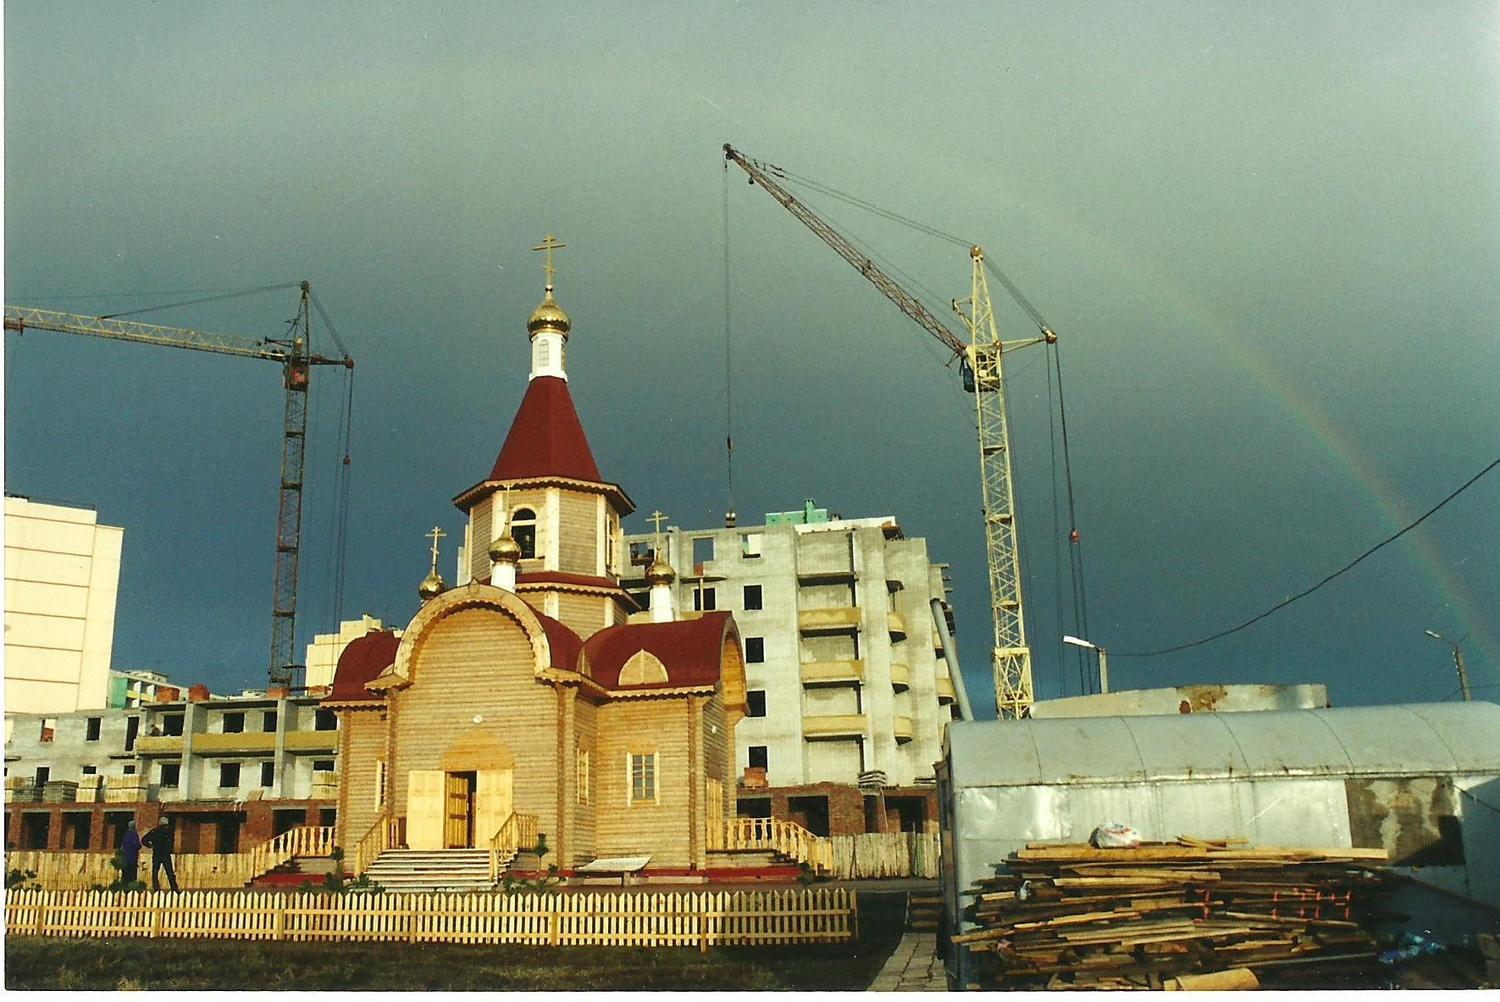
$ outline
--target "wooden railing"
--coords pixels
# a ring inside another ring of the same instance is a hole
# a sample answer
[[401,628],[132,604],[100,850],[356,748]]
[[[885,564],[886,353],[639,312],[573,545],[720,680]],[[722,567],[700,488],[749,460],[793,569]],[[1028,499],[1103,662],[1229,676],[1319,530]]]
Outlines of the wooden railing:
[[[329,857],[334,849],[334,829],[330,827],[298,827],[244,852],[232,854],[173,854],[174,869],[180,885],[201,888],[221,888],[242,887],[255,878],[296,857]],[[11,852],[6,854],[6,868],[36,872],[36,880],[43,888],[63,890],[111,884],[120,876],[111,864],[112,853]],[[143,857],[137,879],[149,880],[149,859]]]
[[[757,850],[775,852],[809,866],[815,873],[828,873],[833,867],[832,847],[829,840],[816,835],[794,822],[773,818],[736,818],[724,823],[720,832],[710,830],[708,849],[713,850]],[[716,844],[715,835],[719,836]]]
[[357,876],[364,873],[377,858],[388,849],[402,846],[404,839],[404,818],[382,814],[372,825],[356,846],[350,864],[352,868],[352,875]]
[[521,851],[535,848],[538,841],[538,818],[534,815],[513,812],[489,841],[489,864],[491,881],[498,880],[502,869]]
[[9,891],[5,897],[6,936],[183,938],[294,941],[355,941],[509,943],[542,946],[696,946],[705,952],[712,946],[851,941],[858,935],[855,892],[838,887],[775,892],[753,891],[717,892],[481,894],[395,893],[341,895],[195,891],[172,894],[71,891]]
[[333,854],[335,831],[333,827],[303,826],[290,829],[267,842],[254,847],[250,852],[239,854],[245,858],[245,882],[253,879],[296,857],[327,857]]

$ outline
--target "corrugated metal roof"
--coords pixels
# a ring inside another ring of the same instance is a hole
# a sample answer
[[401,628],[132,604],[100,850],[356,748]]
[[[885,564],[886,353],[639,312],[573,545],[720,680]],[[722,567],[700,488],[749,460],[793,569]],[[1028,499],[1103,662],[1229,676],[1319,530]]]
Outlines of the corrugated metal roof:
[[1500,704],[1472,702],[1166,716],[1066,718],[1014,721],[974,721],[949,724],[946,740],[953,784],[960,787],[1050,785],[1294,776],[1500,774]]

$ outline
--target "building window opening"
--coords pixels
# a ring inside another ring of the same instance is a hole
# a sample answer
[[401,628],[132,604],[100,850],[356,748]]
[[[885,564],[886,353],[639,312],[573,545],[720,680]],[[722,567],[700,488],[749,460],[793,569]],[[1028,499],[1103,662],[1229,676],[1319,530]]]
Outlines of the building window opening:
[[40,813],[28,813],[23,816],[21,837],[23,849],[34,851],[47,849],[50,835],[51,819],[50,811]]
[[788,812],[791,820],[801,825],[815,836],[829,837],[829,800],[827,796],[798,796],[788,798]]
[[747,694],[748,717],[763,717],[767,716],[766,707],[766,692],[762,690],[750,690]]
[[772,818],[772,800],[768,797],[749,797],[736,800],[736,813],[737,817],[754,818]]
[[692,557],[694,565],[699,565],[714,560],[715,542],[714,537],[699,537],[692,540]]
[[124,766],[123,765],[122,774],[126,776],[132,776],[136,774],[136,766],[132,764],[128,764]]
[[237,789],[240,781],[240,763],[222,763],[219,768],[219,789]]
[[319,708],[316,712],[315,717],[315,729],[319,731],[332,731],[337,729],[337,714],[332,710]]
[[318,760],[313,762],[313,772],[332,772],[335,768],[335,761],[331,760]]
[[245,726],[245,716],[244,712],[228,712],[223,715],[223,733],[243,733]]
[[162,764],[160,768],[158,785],[163,788],[169,788],[174,789],[178,787],[180,779],[180,764]]
[[275,775],[275,766],[273,762],[265,762],[261,763],[260,776],[260,786],[263,788],[268,788],[274,785]]
[[125,750],[129,751],[133,750],[136,740],[139,735],[140,723],[140,719],[137,715],[127,718],[126,725]]
[[753,769],[759,769],[764,770],[768,768],[768,746],[749,746],[748,751],[748,766]]
[[743,605],[745,610],[750,611],[762,610],[763,606],[762,585],[745,585],[743,591]]
[[278,712],[273,710],[263,712],[262,723],[262,731],[266,733],[271,733],[276,731],[278,726]]
[[758,637],[748,637],[744,639],[746,663],[763,663],[765,659],[764,644],[764,638]]
[[86,741],[96,741],[100,740],[101,732],[102,718],[96,717],[87,718],[86,729]]
[[47,784],[50,778],[50,767],[46,766],[42,766],[36,768],[35,777],[35,784],[39,790]]
[[537,519],[534,510],[527,508],[517,508],[510,519],[510,534],[520,548],[522,559],[536,558]]
[[56,718],[45,718],[40,722],[39,741],[43,743],[49,743],[54,740],[56,729]]
[[694,611],[714,611],[716,607],[716,589],[712,587],[702,587],[694,589]]
[[630,565],[635,566],[649,566],[654,560],[655,555],[654,546],[644,541],[632,541],[629,545]]
[[633,754],[629,755],[630,765],[630,803],[645,802],[654,802],[656,798],[656,774],[657,756],[655,752],[644,754]]
[[741,553],[743,558],[757,558],[761,556],[762,548],[762,533],[748,533],[741,536]]
[[84,765],[81,770],[81,774],[85,776],[97,775],[98,771],[97,766],[93,765]]
[[174,714],[162,716],[162,733],[167,736],[182,736],[184,728],[184,714]]

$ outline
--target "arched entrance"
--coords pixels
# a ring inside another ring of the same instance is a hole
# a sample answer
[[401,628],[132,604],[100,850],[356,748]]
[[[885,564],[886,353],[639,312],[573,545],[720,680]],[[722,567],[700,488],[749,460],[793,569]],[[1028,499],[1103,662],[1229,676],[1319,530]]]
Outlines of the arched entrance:
[[412,770],[408,775],[407,844],[414,849],[432,849],[485,847],[513,811],[513,785],[514,759],[508,747],[493,734],[476,726],[459,735],[443,754],[439,770]]

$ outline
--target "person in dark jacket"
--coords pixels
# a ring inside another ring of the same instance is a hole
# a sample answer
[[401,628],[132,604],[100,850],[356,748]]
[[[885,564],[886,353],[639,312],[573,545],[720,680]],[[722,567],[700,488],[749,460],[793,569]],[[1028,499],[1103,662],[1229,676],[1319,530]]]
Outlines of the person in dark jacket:
[[172,862],[175,835],[172,817],[164,817],[156,828],[152,829],[142,840],[142,844],[150,848],[152,852],[151,882],[153,891],[160,891],[159,874],[164,868],[171,890],[175,892],[179,890]]
[[142,841],[137,829],[136,821],[132,819],[128,823],[127,828],[120,846],[123,862],[120,878],[123,883],[134,883],[138,877],[138,865]]

